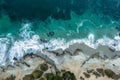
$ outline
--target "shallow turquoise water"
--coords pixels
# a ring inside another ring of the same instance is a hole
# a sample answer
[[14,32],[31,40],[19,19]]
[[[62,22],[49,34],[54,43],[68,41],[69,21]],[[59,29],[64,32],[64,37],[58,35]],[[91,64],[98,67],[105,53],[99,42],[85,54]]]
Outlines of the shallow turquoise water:
[[[86,37],[90,34],[94,34],[96,39],[101,38],[105,36],[112,38],[116,35],[120,33],[120,22],[119,17],[120,9],[119,11],[120,5],[120,1],[118,0],[105,0],[107,1],[101,0],[91,0],[93,1],[88,0],[82,1],[84,0],[65,0],[67,1],[59,0],[53,0],[52,2],[48,0],[43,1],[39,0],[34,0],[36,1],[31,0],[27,1],[21,0],[22,1],[12,0],[14,1],[6,0],[1,0],[0,3],[0,35],[3,36],[8,35],[6,34],[10,33],[14,36],[18,36],[20,32],[20,30],[23,26],[22,24],[26,23],[30,23],[32,31],[44,38],[56,38],[60,37],[61,38],[71,39],[78,38],[82,38]],[[48,37],[48,35],[47,34],[51,32],[55,33],[54,34],[53,36]]]
[[[20,30],[23,26],[23,24],[28,23],[30,24],[31,31],[34,31],[34,34],[36,34],[40,35],[41,38],[51,39],[52,38],[64,38],[68,40],[75,39],[79,39],[87,37],[90,34],[94,34],[96,39],[101,38],[105,36],[112,38],[116,35],[119,34],[119,30],[116,29],[116,27],[120,25],[119,20],[117,21],[114,20],[110,17],[104,17],[104,18],[95,14],[90,14],[92,13],[88,10],[82,15],[78,15],[73,12],[71,12],[71,19],[69,20],[63,20],[61,19],[57,20],[50,17],[44,21],[36,20],[38,21],[29,21],[25,20],[21,22],[17,21],[11,21],[7,15],[2,16],[0,19],[0,34],[1,36],[5,36],[10,33],[14,36],[20,37],[19,36]],[[47,35],[51,32],[54,32],[54,35],[50,36]]]

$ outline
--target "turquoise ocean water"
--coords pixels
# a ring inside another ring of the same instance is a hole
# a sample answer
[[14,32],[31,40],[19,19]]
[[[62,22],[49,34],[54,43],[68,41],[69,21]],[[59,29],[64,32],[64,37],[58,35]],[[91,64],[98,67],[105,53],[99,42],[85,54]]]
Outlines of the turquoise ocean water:
[[[43,51],[41,50],[47,47],[47,48],[51,50],[61,48],[65,49],[68,45],[73,43],[76,42],[83,42],[94,48],[100,44],[114,47],[116,50],[120,50],[120,1],[118,0],[66,0],[52,0],[54,1],[48,0],[25,0],[27,1],[21,0],[0,0],[0,54],[1,56],[0,61],[0,65],[13,64],[14,62],[13,58],[16,57],[19,59],[26,54],[33,52],[37,54]],[[117,44],[116,47],[112,45]]]

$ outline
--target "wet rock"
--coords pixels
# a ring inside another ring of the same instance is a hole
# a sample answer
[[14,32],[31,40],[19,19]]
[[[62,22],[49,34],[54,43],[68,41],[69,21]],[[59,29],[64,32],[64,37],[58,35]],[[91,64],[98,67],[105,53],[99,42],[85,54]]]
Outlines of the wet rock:
[[86,62],[90,60],[91,58],[95,58],[97,55],[98,57],[100,53],[99,52],[95,52],[95,53],[90,55],[82,64],[81,67],[86,64]]
[[33,53],[28,54],[30,53],[28,53],[24,55],[23,58],[24,59],[28,58],[29,57],[33,58]]
[[112,78],[116,75],[115,74],[112,70],[108,69],[107,70],[106,68],[105,73],[108,77]]
[[54,74],[52,73],[46,73],[45,76],[47,80],[53,80],[54,78]]
[[23,77],[23,80],[34,80],[34,77],[31,75],[25,75],[25,77]]
[[64,53],[62,49],[56,49],[58,50],[54,51],[54,55],[55,53],[57,57],[58,56],[65,54]]
[[11,75],[11,76],[5,79],[6,80],[15,80],[15,76]]
[[54,54],[57,56],[61,56],[65,54],[65,53],[62,49],[58,49],[54,51],[47,51]]
[[44,71],[48,70],[48,65],[45,63],[41,64],[40,63],[40,68],[43,72]]
[[84,72],[83,74],[84,74],[86,78],[90,78],[90,75],[88,73]]
[[5,72],[6,71],[6,67],[5,66],[1,66],[0,69],[1,72]]
[[100,52],[96,52],[90,56],[92,57],[90,58],[99,58],[100,56]]
[[76,49],[74,52],[74,55],[79,55],[80,52],[84,52],[80,49]]
[[110,48],[109,46],[109,50],[113,52],[115,52],[115,49],[114,48]]
[[15,56],[13,59],[14,61],[18,61],[18,60]]
[[48,50],[50,48],[47,47],[44,49]]
[[96,71],[100,73],[100,75],[101,73],[103,77],[105,74],[104,70],[101,68],[97,68]]
[[66,72],[62,74],[64,75],[62,76],[64,80],[76,80],[75,75],[69,71]]
[[66,49],[65,51],[64,49],[64,54],[66,54],[73,55],[72,51],[68,49]]
[[40,41],[44,43],[45,43],[49,42],[45,39],[41,38]]
[[23,64],[27,66],[28,67],[30,67],[30,65],[25,62],[20,62]]
[[43,73],[43,72],[39,70],[35,70],[32,74],[32,76],[36,79],[41,77]]
[[111,59],[115,59],[120,57],[120,56],[116,54],[116,56],[115,54],[112,58],[111,56]]
[[106,55],[105,54],[103,58],[104,60],[110,58]]

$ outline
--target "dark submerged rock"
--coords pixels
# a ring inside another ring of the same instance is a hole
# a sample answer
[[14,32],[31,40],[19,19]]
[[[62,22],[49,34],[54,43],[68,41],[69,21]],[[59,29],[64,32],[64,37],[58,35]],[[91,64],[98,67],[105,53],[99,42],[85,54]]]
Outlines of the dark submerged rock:
[[118,34],[119,36],[120,38],[120,33]]
[[116,28],[119,32],[120,30],[120,26],[117,26]]
[[41,38],[40,41],[44,43],[45,43],[49,42],[45,39]]
[[50,37],[54,36],[55,33],[52,31],[46,34],[48,35],[46,36]]

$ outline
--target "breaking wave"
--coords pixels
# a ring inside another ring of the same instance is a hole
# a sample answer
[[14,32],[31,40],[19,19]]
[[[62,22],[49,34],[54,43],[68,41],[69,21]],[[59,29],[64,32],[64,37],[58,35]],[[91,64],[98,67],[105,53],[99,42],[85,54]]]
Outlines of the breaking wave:
[[69,45],[71,45],[75,43],[83,43],[89,46],[90,47],[95,49],[100,45],[108,46],[109,47],[116,50],[116,51],[120,51],[120,35],[117,35],[112,39],[108,37],[104,36],[103,38],[98,38],[100,39],[95,40],[95,35],[91,33],[87,37],[80,39],[72,39],[68,41],[64,38],[51,38],[51,39],[46,41],[46,42],[41,41],[42,37],[36,34],[35,33],[35,32],[31,30],[31,26],[32,27],[30,23],[25,23],[27,24],[23,24],[23,26],[20,30],[19,37],[20,37],[19,39],[15,39],[12,35],[12,34],[9,33],[6,37],[0,38],[0,66],[10,65],[8,64],[13,65],[14,63],[13,57],[14,58],[15,56],[18,60],[20,59],[26,54],[32,53],[37,54],[42,54],[42,49],[46,49],[46,48],[50,50],[56,50],[60,48],[64,50],[65,49],[69,47]]

